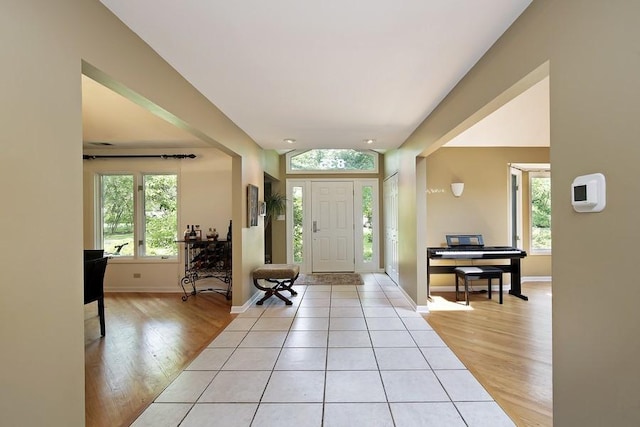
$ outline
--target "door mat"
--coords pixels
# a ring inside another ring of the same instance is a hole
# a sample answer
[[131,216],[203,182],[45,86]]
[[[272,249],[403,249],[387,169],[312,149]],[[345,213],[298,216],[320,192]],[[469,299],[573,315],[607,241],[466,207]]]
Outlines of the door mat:
[[296,280],[295,284],[306,285],[363,285],[364,283],[360,274],[356,273],[316,273],[312,274],[300,274],[298,279]]

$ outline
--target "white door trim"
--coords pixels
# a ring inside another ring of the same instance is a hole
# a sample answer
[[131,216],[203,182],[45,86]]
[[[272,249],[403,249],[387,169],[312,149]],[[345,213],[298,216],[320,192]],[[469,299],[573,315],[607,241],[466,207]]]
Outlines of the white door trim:
[[[294,249],[293,192],[293,188],[300,188],[302,195],[303,201],[311,200],[311,181],[350,181],[354,183],[355,200],[361,200],[362,188],[366,186],[371,186],[373,191],[373,205],[374,205],[372,222],[373,236],[373,247],[372,262],[364,262],[361,250],[358,249],[358,243],[363,239],[362,230],[355,226],[354,241],[356,242],[355,267],[356,272],[380,272],[380,249],[379,196],[379,180],[375,178],[364,178],[360,179],[354,178],[315,178],[313,179],[286,179],[287,206],[286,215],[287,263],[299,263],[301,273],[311,273],[312,269],[311,236],[312,224],[310,203],[303,203],[302,236],[303,241],[302,254],[302,262],[294,261]],[[362,215],[362,209],[354,208],[354,215]],[[356,217],[356,224],[359,224]]]

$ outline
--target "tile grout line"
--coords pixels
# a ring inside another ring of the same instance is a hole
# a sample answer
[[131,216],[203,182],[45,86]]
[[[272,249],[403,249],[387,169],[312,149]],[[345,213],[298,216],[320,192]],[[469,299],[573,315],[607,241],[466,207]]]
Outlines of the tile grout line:
[[[377,288],[381,290],[388,305],[384,305],[391,307],[402,324],[405,332],[410,336],[411,340],[422,357],[426,362],[428,369],[423,370],[433,373],[438,383],[448,398],[448,403],[452,404],[456,412],[467,426],[468,422],[464,417],[458,406],[454,401],[449,390],[445,388],[444,384],[427,358],[416,338],[405,321],[410,316],[402,316],[398,309],[397,302],[392,302],[388,295],[389,295],[388,287],[382,285],[376,276],[372,274],[371,278],[375,281]],[[309,330],[303,329],[293,329],[296,319],[304,319],[299,316],[302,302],[308,295],[309,285],[305,285],[304,292],[299,292],[300,298],[295,306],[290,324],[286,330],[276,329],[285,332],[284,337],[280,345],[273,348],[278,348],[277,355],[271,368],[263,390],[257,403],[251,419],[251,426],[254,423],[261,405],[266,405],[270,402],[263,402],[264,397],[270,382],[277,368],[278,362],[283,355],[286,346],[287,340],[293,331],[304,332],[310,332],[316,329]],[[237,331],[238,332],[244,332],[244,336],[236,343],[231,352],[215,373],[212,378],[195,399],[194,403],[188,402],[184,403],[192,403],[178,424],[181,424],[196,406],[199,400],[225,366],[240,347],[242,343],[248,337],[251,332],[261,333],[270,331],[268,329],[260,330],[253,330],[260,320],[283,318],[288,318],[288,316],[266,316],[270,308],[276,308],[277,305],[272,303],[263,309],[253,323],[247,330]],[[382,371],[379,359],[371,332],[370,325],[370,318],[375,318],[375,316],[367,317],[365,310],[366,306],[362,303],[366,303],[365,290],[360,290],[356,285],[356,295],[359,303],[359,307],[371,346],[371,350],[386,402],[386,406],[391,417],[391,421],[394,426],[396,422],[389,399],[388,392],[382,377]],[[334,310],[335,308],[333,302],[342,299],[334,297],[334,286],[341,286],[343,285],[330,285],[328,314],[327,317],[327,335],[325,340],[324,369],[324,381],[321,408],[321,424],[324,424],[325,411],[327,403],[327,377],[329,370],[329,357],[331,329]],[[227,331],[226,327],[219,335],[210,342],[205,348],[219,348],[217,347],[209,347],[223,332],[237,332],[235,331]],[[464,369],[445,368],[437,370],[469,371],[463,364]],[[469,400],[469,402],[490,402],[495,403],[495,399],[490,395],[491,401],[485,401]],[[421,316],[422,321],[428,324],[425,318]],[[312,402],[293,402],[302,404],[307,403],[314,403]],[[186,368],[182,370],[181,374],[189,370]],[[371,284],[363,281],[363,286]],[[344,331],[353,331],[347,327]],[[352,402],[354,403],[368,403],[364,401],[362,402]],[[371,308],[376,308],[376,305],[372,305]],[[395,330],[389,329],[388,332],[392,332]],[[307,348],[305,347],[291,347],[294,348]],[[342,329],[337,329],[334,331],[342,331]],[[388,331],[385,329],[380,329],[380,331]],[[315,308],[312,304],[309,308]],[[420,331],[420,329],[414,329],[414,331]],[[444,348],[450,348],[445,344]],[[174,380],[163,392],[176,380]],[[240,402],[228,402],[231,403],[242,403]],[[381,349],[387,347],[377,347]],[[287,371],[287,369],[282,369],[282,371]],[[274,404],[283,402],[273,402]],[[338,319],[343,317],[334,317]],[[421,403],[424,401],[415,401]],[[468,401],[459,401],[463,403]],[[157,402],[161,404],[166,402]],[[350,306],[344,305],[345,308]],[[414,403],[412,402],[403,402],[406,403]],[[343,402],[347,404],[351,402]],[[374,402],[368,402],[373,404]],[[393,348],[394,346],[388,347]]]

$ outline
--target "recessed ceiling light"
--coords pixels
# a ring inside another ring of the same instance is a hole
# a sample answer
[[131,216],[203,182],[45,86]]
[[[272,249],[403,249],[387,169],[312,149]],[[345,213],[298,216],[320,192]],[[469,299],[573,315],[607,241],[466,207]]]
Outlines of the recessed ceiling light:
[[375,139],[366,139],[363,141],[367,144],[371,144],[375,142]]
[[292,144],[296,142],[296,140],[295,139],[287,138],[283,140],[285,143]]

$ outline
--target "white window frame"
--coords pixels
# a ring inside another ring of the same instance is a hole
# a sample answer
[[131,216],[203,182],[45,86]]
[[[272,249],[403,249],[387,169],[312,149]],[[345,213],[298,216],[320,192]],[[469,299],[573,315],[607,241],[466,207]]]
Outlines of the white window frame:
[[547,249],[538,249],[533,247],[533,211],[532,194],[533,188],[532,183],[533,179],[538,178],[545,177],[550,179],[551,170],[546,170],[542,171],[540,170],[538,171],[530,171],[528,176],[529,184],[529,196],[528,200],[529,216],[529,246],[531,255],[551,255],[552,251],[553,243],[553,232],[551,235],[551,248]]
[[[379,240],[380,236],[379,215],[379,183],[378,179],[356,179],[354,182],[354,222],[355,230],[354,234],[355,254],[355,267],[356,271],[365,272],[374,272],[379,270]],[[372,228],[373,232],[371,261],[365,261],[363,256],[364,254],[364,246],[363,239],[364,237],[362,224],[363,212],[362,206],[363,188],[372,186]]]
[[[373,236],[371,261],[363,261],[363,234],[361,226],[355,226],[354,237],[355,272],[378,272],[380,261],[379,240],[381,235],[379,220],[379,180],[375,178],[358,178],[332,179],[316,178],[312,179],[286,179],[286,188],[287,200],[293,200],[293,187],[302,187],[303,207],[303,239],[304,243],[302,256],[303,260],[300,266],[302,273],[309,273],[312,269],[312,262],[310,250],[312,241],[311,206],[311,181],[352,181],[354,185],[354,225],[362,223],[362,189],[366,186],[372,186],[372,197],[373,209],[372,220]],[[294,263],[293,258],[293,203],[288,202],[286,210],[287,262]]]
[[[144,176],[171,175],[176,176],[176,210],[177,224],[179,224],[180,212],[179,194],[180,188],[180,177],[178,173],[173,171],[160,171],[156,172],[138,171],[101,171],[95,173],[95,185],[94,194],[95,205],[94,226],[95,234],[94,239],[98,247],[104,248],[104,225],[102,191],[102,177],[107,176],[126,175],[133,176],[133,188],[134,194],[133,205],[134,207],[133,256],[119,256],[111,259],[114,261],[119,260],[125,261],[140,260],[150,261],[151,260],[176,262],[180,255],[179,249],[175,255],[169,256],[147,255],[144,251],[146,244],[145,238],[146,230],[144,194]],[[176,226],[176,241],[179,232]]]
[[[525,243],[523,225],[523,188],[522,181],[523,177],[522,170],[513,166],[509,166],[509,203],[507,209],[509,221],[508,222],[508,229],[509,241],[510,243],[514,241],[514,237],[517,239],[517,248],[524,249]],[[516,193],[516,199],[513,201],[512,176],[515,175],[517,188]],[[516,233],[517,235],[513,236],[514,220],[517,229]],[[514,219],[513,205],[516,208],[515,217]]]

